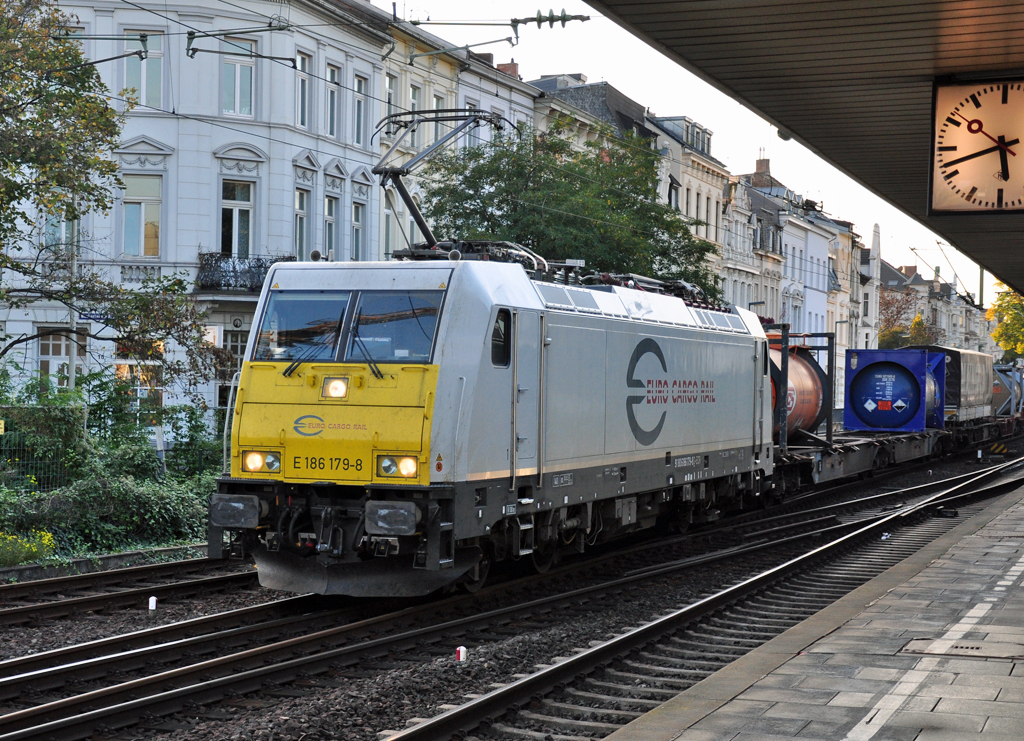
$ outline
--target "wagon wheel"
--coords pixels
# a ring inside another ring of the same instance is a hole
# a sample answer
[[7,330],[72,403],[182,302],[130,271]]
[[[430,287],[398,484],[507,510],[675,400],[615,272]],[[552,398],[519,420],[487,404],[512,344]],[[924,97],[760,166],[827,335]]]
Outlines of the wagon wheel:
[[555,541],[551,540],[541,544],[537,547],[535,547],[531,555],[531,560],[535,571],[539,574],[543,574],[547,573],[557,560],[557,549]]
[[464,591],[471,594],[478,592],[484,585],[488,576],[492,561],[487,549],[485,549],[480,559],[474,567],[468,571],[464,581],[460,582],[459,587]]

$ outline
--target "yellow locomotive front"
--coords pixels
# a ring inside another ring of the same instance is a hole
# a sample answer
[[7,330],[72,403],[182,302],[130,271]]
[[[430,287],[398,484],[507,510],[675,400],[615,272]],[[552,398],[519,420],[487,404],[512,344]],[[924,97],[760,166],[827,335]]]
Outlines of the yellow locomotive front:
[[277,270],[277,278],[263,295],[238,386],[232,422],[230,475],[221,478],[211,505],[211,542],[219,541],[220,530],[231,530],[235,549],[255,555],[262,585],[292,591],[357,594],[395,593],[398,573],[429,568],[444,555],[429,547],[423,535],[426,518],[431,514],[429,461],[431,425],[438,373],[433,357],[448,275],[429,270],[426,277],[402,271],[408,278],[396,289],[392,270],[367,271],[332,265],[319,271],[314,281],[309,270]]

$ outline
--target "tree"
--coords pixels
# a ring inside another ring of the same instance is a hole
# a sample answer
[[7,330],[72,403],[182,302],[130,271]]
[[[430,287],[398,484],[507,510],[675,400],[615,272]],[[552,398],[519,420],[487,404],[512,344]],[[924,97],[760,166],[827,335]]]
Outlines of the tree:
[[[147,361],[163,361],[163,383],[179,380],[188,386],[213,376],[218,354],[203,340],[203,313],[189,294],[191,286],[180,276],[148,279],[138,289],[128,290],[80,257],[81,247],[90,240],[74,226],[84,213],[110,210],[114,188],[121,184],[111,152],[118,144],[125,117],[107,104],[108,89],[71,34],[73,18],[61,12],[51,0],[5,0],[0,6],[0,276],[0,307],[17,308],[40,302],[91,317],[89,336],[99,340],[115,340],[121,355]],[[40,334],[0,335],[0,361],[16,348],[39,338]],[[184,356],[173,362],[154,350],[169,341],[183,348]]]
[[938,329],[932,325],[926,323],[922,315],[918,313],[911,324],[908,332],[907,341],[903,345],[934,345],[940,343],[941,337]]
[[997,287],[997,298],[986,314],[987,320],[998,320],[998,325],[991,335],[1004,351],[1003,361],[1008,362],[1024,355],[1024,297],[1017,293],[1007,289],[1005,285],[1000,283]]
[[908,323],[916,308],[917,294],[911,290],[897,290],[885,288],[880,291],[878,316],[879,320],[879,334],[878,345],[879,349],[893,349],[902,346],[908,330]]
[[529,247],[550,260],[585,259],[588,268],[615,273],[638,273],[669,280],[680,279],[699,285],[713,301],[721,296],[717,278],[707,260],[716,251],[713,244],[693,236],[684,217],[659,199],[658,191],[660,154],[630,132],[620,139],[607,133],[578,152],[560,134],[566,122],[560,122],[543,134],[527,128],[520,136],[497,132],[491,141],[474,147],[449,149],[434,156],[421,182],[424,193],[424,211],[441,237],[460,240],[483,239],[511,241]]

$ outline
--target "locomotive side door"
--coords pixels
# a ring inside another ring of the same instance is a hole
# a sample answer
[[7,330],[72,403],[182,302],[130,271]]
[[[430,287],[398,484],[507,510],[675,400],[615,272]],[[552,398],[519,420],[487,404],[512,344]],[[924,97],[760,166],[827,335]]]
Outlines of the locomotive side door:
[[511,445],[515,452],[512,474],[513,478],[532,475],[537,472],[537,458],[540,429],[539,413],[540,409],[541,351],[542,346],[541,329],[541,319],[538,312],[521,310],[516,313],[513,327],[514,367],[512,397],[512,434]]

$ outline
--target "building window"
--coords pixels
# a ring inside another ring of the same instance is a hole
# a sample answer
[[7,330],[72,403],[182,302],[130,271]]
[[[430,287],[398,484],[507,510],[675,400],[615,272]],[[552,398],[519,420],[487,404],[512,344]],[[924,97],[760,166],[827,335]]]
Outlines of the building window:
[[217,403],[219,408],[226,408],[229,402],[231,389],[230,382],[235,372],[241,370],[248,335],[248,331],[235,331],[223,331],[222,348],[231,354],[233,361],[230,368],[222,368],[219,372],[219,380],[226,383],[219,386]]
[[247,182],[229,181],[225,180],[222,185],[221,253],[243,259],[250,257],[252,212],[252,184]]
[[709,195],[706,200],[705,218],[707,222],[705,229],[705,237],[712,238],[711,231],[712,223],[711,199]]
[[396,230],[395,225],[395,215],[389,204],[385,208],[384,231],[384,260],[390,260],[393,249],[393,244],[394,234]]
[[[695,199],[695,219],[700,222],[700,207],[701,203],[699,193]],[[700,225],[697,225],[695,231],[697,236],[699,236]]]
[[159,257],[160,251],[161,179],[157,176],[123,175],[122,179],[125,187],[123,200],[124,210],[123,237],[123,251],[125,256]]
[[358,261],[363,259],[363,234],[365,205],[360,203],[353,203],[352,226],[352,260]]
[[866,291],[863,295],[862,312],[863,317],[867,318],[869,315],[870,295]]
[[679,187],[673,184],[670,184],[668,194],[668,205],[674,210],[679,210]]
[[[481,142],[480,135],[480,126],[475,126],[470,128],[466,141],[468,146],[472,147],[479,146]],[[467,110],[477,110],[479,106],[477,103],[467,100],[465,106]]]
[[339,117],[338,112],[340,100],[340,91],[339,87],[340,77],[340,68],[328,64],[327,71],[327,132],[330,137],[338,137],[338,123]]
[[67,247],[78,244],[80,232],[80,220],[73,220],[50,217],[46,219],[44,230],[44,244],[48,247]]
[[300,52],[296,56],[297,81],[296,85],[296,122],[299,127],[309,128],[310,86],[310,78],[309,74],[311,63],[311,56]]
[[[437,111],[444,109],[445,104],[443,96],[434,95],[434,110]],[[441,122],[435,120],[434,125],[434,141],[437,141],[443,136]]]
[[[397,102],[397,77],[389,74],[386,77],[386,87],[385,91],[386,101],[386,116],[390,116],[396,112]],[[393,135],[395,130],[389,125],[385,130],[385,134],[389,136]]]
[[250,41],[227,39],[225,42],[227,51],[241,56],[224,56],[222,64],[222,114],[251,117],[253,113],[253,92],[254,60],[252,56],[254,44]]
[[[40,336],[39,340],[38,367],[40,379],[53,375],[57,376],[56,382],[59,387],[67,386],[68,366],[69,356],[72,350],[72,341],[70,329],[66,328],[51,327],[38,329]],[[82,374],[86,362],[87,350],[87,336],[84,329],[76,329],[77,340],[76,359],[76,375]]]
[[337,228],[338,198],[329,196],[325,198],[324,221],[324,251],[326,259],[333,260],[337,244]]
[[151,425],[156,424],[155,414],[162,406],[162,369],[159,365],[143,363],[128,362],[126,363],[115,363],[115,377],[131,389],[134,397],[131,406],[136,413],[139,423]]
[[[162,33],[141,32],[147,35],[147,59],[142,60],[134,56],[125,58],[125,87],[135,90],[135,96],[139,104],[154,108],[160,108],[162,103]],[[142,50],[142,44],[138,37],[140,32],[126,32],[126,35],[134,37],[125,39],[125,52]]]
[[[410,86],[410,97],[409,110],[413,112],[418,111],[420,108],[421,89],[417,86]],[[409,145],[414,148],[417,147],[418,132],[414,129],[410,132],[409,139]]]
[[687,187],[686,191],[685,202],[685,212],[686,216],[690,216],[691,212],[691,189]]
[[365,78],[356,76],[355,80],[354,97],[354,143],[358,145],[363,145],[365,137],[366,95],[367,81]]
[[295,198],[294,231],[296,256],[299,260],[303,260],[307,258],[309,192],[302,189],[295,189]]

